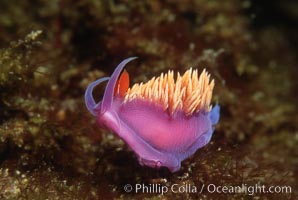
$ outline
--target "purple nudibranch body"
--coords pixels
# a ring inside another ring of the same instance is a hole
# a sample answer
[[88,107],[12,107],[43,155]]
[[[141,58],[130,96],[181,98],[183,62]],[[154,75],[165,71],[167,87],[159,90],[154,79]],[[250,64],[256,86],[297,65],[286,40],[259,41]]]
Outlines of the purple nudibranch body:
[[[89,85],[85,93],[85,103],[90,113],[96,117],[98,125],[103,128],[111,130],[127,143],[132,150],[136,153],[140,164],[154,168],[167,167],[171,172],[175,172],[179,170],[181,166],[181,162],[192,155],[200,148],[206,145],[211,139],[215,125],[219,122],[220,108],[217,104],[212,108],[210,104],[214,85],[214,81],[209,82],[210,75],[204,70],[199,78],[197,70],[188,69],[181,77],[179,72],[175,80],[173,71],[164,74],[145,83],[136,84],[129,88],[129,81],[127,71],[121,73],[125,65],[137,57],[132,57],[124,60],[117,67],[111,77],[100,78]],[[105,81],[108,81],[102,101],[96,103],[93,98],[92,94],[94,87]]]

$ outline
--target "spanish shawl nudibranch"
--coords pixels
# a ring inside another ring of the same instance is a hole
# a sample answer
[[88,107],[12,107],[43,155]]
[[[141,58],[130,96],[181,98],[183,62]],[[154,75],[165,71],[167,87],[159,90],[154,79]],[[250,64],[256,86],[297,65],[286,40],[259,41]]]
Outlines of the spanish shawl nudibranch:
[[[88,87],[85,93],[85,102],[88,109],[96,118],[100,127],[104,127],[113,131],[128,144],[137,155],[140,164],[156,168],[163,166],[167,167],[170,171],[174,172],[180,169],[182,161],[190,156],[210,141],[215,126],[219,120],[220,107],[217,105],[212,109],[210,105],[214,84],[214,80],[210,81],[210,75],[204,70],[198,78],[198,71],[190,69],[185,72],[182,76],[178,73],[175,81],[173,70],[156,78],[154,77],[146,83],[135,84],[129,89],[129,78],[128,73],[124,70],[120,77],[121,71],[128,62],[135,59],[135,57],[124,59],[117,67],[111,77],[105,77],[92,82]],[[106,87],[102,101],[96,103],[93,98],[92,94],[94,87],[107,80],[109,80]]]

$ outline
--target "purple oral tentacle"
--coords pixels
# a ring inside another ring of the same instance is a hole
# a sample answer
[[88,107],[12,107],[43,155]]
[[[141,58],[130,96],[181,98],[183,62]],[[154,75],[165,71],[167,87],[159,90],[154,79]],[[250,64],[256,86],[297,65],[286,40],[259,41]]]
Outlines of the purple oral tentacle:
[[110,78],[110,79],[107,85],[105,90],[104,95],[102,102],[100,111],[103,113],[107,111],[107,110],[111,108],[113,102],[114,90],[116,83],[121,72],[127,63],[137,58],[138,57],[131,57],[122,61],[117,67]]
[[109,80],[109,77],[103,77],[105,78],[101,78],[95,81],[88,85],[87,89],[85,93],[85,104],[90,113],[94,116],[96,116],[96,114],[95,110],[97,106],[92,94],[93,92],[94,87],[95,87],[105,81]]

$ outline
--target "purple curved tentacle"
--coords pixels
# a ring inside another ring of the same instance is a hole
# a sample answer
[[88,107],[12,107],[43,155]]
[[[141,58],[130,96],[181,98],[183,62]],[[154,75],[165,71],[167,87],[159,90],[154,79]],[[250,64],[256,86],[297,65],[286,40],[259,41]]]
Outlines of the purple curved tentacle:
[[107,110],[111,108],[113,101],[113,95],[115,86],[119,76],[122,70],[125,66],[126,64],[132,60],[136,59],[138,57],[131,57],[124,60],[119,64],[110,78],[110,79],[107,85],[105,90],[104,95],[102,102],[100,111],[102,114],[107,111]]
[[94,99],[92,94],[94,87],[105,81],[109,80],[109,77],[105,77],[101,78],[89,84],[85,93],[85,104],[87,108],[92,115],[96,116],[95,108],[97,107],[96,104],[95,100]]

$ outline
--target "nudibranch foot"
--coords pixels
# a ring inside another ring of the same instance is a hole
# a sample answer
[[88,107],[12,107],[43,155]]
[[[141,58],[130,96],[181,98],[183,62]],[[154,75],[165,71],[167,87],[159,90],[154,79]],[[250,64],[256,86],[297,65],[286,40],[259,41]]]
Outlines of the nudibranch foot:
[[[135,84],[129,89],[129,75],[125,70],[121,75],[121,72],[126,64],[136,57],[123,60],[117,67],[110,78],[102,78],[90,84],[87,89],[85,95],[85,102],[88,109],[97,119],[97,123],[103,128],[110,129],[126,142],[131,149],[136,153],[140,164],[154,168],[166,167],[172,172],[179,171],[182,161],[192,155],[200,148],[206,145],[211,139],[215,125],[219,122],[220,108],[217,104],[212,108],[210,104],[214,85],[214,80],[210,81],[210,75],[204,70],[198,77],[198,71],[190,69],[185,72],[182,76],[178,73],[176,78],[174,78],[174,72],[170,71],[156,78],[154,77],[146,83]],[[93,98],[92,92],[95,86],[109,79],[102,101],[96,104]]]

